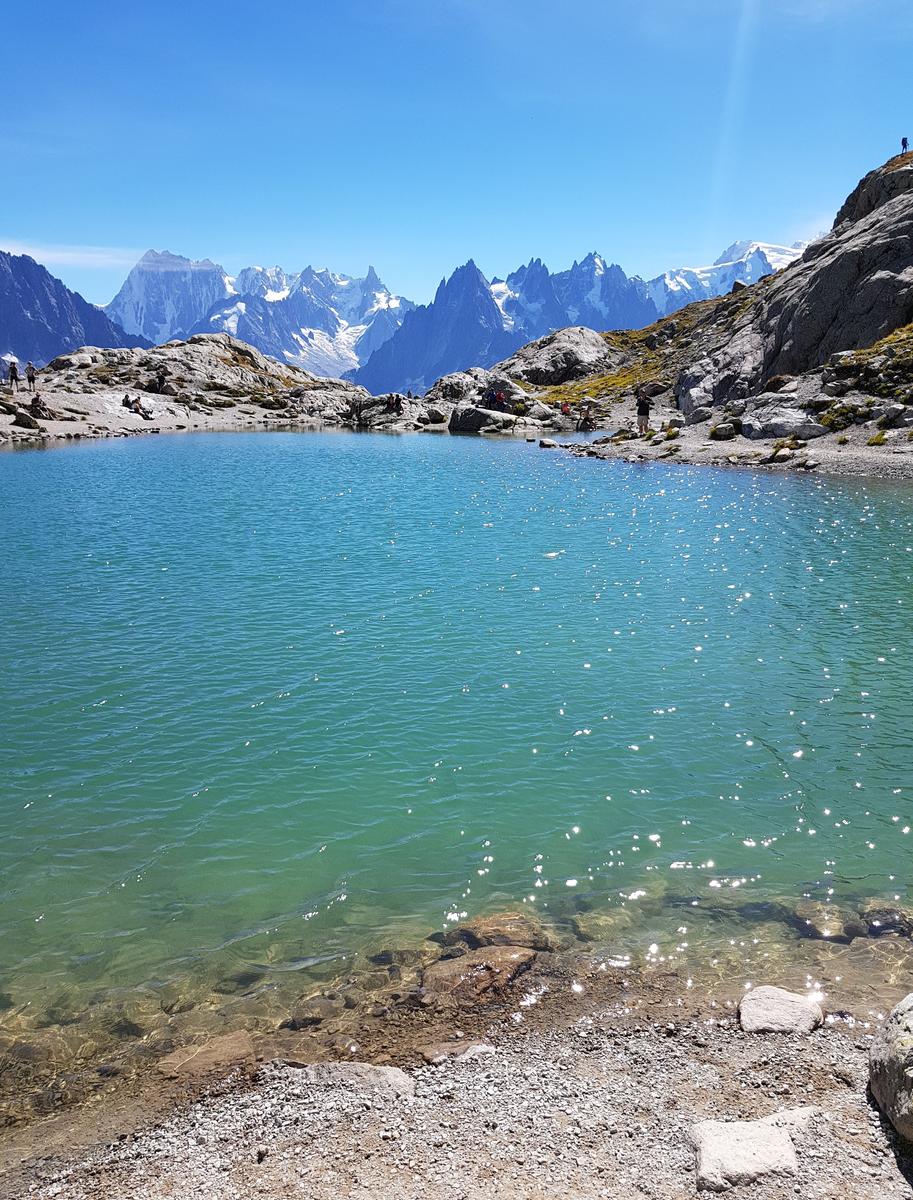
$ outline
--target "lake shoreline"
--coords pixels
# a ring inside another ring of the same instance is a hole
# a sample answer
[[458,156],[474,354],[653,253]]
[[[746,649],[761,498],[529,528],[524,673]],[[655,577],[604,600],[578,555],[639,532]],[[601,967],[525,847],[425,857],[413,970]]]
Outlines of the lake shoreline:
[[[830,434],[807,443],[778,439],[716,441],[709,438],[706,424],[682,427],[673,440],[667,438],[664,428],[653,429],[646,438],[635,437],[623,405],[618,405],[619,421],[606,421],[591,441],[566,441],[567,433],[545,427],[523,426],[512,432],[450,435],[446,424],[417,425],[408,420],[391,422],[380,428],[361,430],[349,422],[330,423],[306,416],[296,420],[252,410],[189,411],[171,403],[162,407],[152,422],[126,410],[64,421],[42,421],[38,430],[15,428],[9,415],[0,413],[0,450],[53,448],[80,443],[132,437],[196,433],[302,432],[307,433],[370,432],[402,435],[416,433],[456,436],[480,436],[486,440],[537,442],[546,449],[558,448],[577,457],[629,463],[736,468],[774,472],[905,481],[913,479],[913,443],[893,433],[882,445],[869,446],[870,430],[851,429],[841,435]],[[47,394],[51,408],[58,408],[63,397]],[[95,398],[91,393],[76,399],[82,404]]]
[[[866,1099],[867,1050],[879,1021],[864,1003],[855,1009],[836,993],[824,1001],[830,1015],[816,1033],[748,1033],[739,1028],[737,987],[704,992],[674,971],[609,969],[600,955],[540,952],[525,971],[487,1003],[445,1009],[404,1006],[371,1023],[356,1051],[331,1056],[307,1033],[281,1048],[240,1042],[186,1073],[158,1073],[101,1101],[4,1133],[5,1195],[81,1200],[207,1196],[216,1178],[220,1196],[284,1196],[293,1180],[317,1200],[336,1194],[427,1196],[527,1196],[535,1178],[572,1190],[597,1184],[606,1198],[693,1195],[696,1161],[688,1140],[693,1123],[708,1119],[751,1120],[813,1106],[811,1132],[796,1139],[800,1168],[797,1184],[817,1179],[816,1196],[837,1198],[847,1177],[858,1200],[905,1195],[906,1153]],[[315,1077],[306,1064],[336,1060],[405,1071],[407,1094],[388,1089],[384,1075],[351,1079],[344,1064]],[[780,1196],[781,1183],[760,1181],[751,1192],[761,1200]]]

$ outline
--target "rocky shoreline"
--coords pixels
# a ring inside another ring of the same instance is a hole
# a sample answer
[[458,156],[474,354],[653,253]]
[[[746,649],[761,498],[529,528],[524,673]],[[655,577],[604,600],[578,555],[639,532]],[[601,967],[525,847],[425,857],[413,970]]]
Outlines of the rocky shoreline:
[[[607,1197],[692,1196],[701,1155],[714,1164],[732,1129],[696,1128],[703,1122],[762,1121],[744,1135],[777,1143],[772,1179],[753,1184],[750,1195],[772,1200],[783,1178],[812,1178],[823,1137],[828,1160],[860,1174],[860,1197],[904,1195],[897,1172],[907,1169],[906,1149],[865,1100],[866,1056],[887,1009],[903,998],[913,966],[913,913],[897,902],[871,901],[851,909],[803,900],[778,915],[797,932],[802,954],[779,961],[763,950],[750,965],[735,940],[721,936],[719,971],[695,978],[661,953],[639,966],[604,940],[618,915],[581,911],[573,938],[524,910],[498,912],[460,924],[418,946],[392,946],[373,955],[370,967],[386,984],[372,999],[367,976],[345,978],[303,997],[264,1027],[185,1035],[167,1054],[161,1037],[146,1069],[130,1074],[104,1068],[89,1103],[49,1110],[51,1116],[6,1130],[1,1140],[10,1169],[4,1194],[66,1197],[210,1195],[213,1176],[226,1183],[222,1196],[246,1196],[252,1187],[277,1196],[303,1161],[314,1197],[357,1182],[366,1196],[380,1195],[404,1143],[421,1169],[402,1181],[421,1195],[531,1195],[535,1191],[495,1191],[501,1167],[488,1142],[534,1096],[535,1104],[571,1075],[587,1081],[580,1100],[609,1052],[613,1061],[598,1107],[607,1128],[567,1160],[556,1149],[559,1130],[539,1159],[523,1157],[522,1179],[548,1164],[557,1171],[554,1183],[577,1187],[595,1178]],[[456,1126],[476,1148],[460,1165],[466,1176],[439,1175],[420,1145],[426,1125],[412,1126],[401,1101],[426,1094],[431,1107],[466,1103]],[[364,1076],[341,1070],[353,1062],[406,1071],[410,1083],[390,1111],[367,1087],[371,1105],[364,1105]],[[330,1161],[323,1144],[289,1115],[302,1107],[347,1153]],[[362,1156],[363,1136],[353,1111],[380,1121],[376,1154]],[[649,1180],[638,1175],[638,1155],[626,1156],[631,1136],[662,1170]],[[794,1127],[776,1114],[811,1105],[820,1110]],[[660,1094],[665,1117],[644,1122],[651,1094]],[[470,1098],[476,1085],[490,1092],[488,1107],[473,1113]],[[627,1164],[615,1192],[606,1174],[613,1157]],[[667,1124],[674,1116],[688,1145],[671,1138]],[[844,1193],[824,1189],[805,1194],[835,1197]]]

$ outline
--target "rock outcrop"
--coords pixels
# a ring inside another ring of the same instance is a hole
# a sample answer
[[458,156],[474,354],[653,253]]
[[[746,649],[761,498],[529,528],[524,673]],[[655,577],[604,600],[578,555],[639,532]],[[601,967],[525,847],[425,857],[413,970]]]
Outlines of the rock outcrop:
[[760,394],[766,381],[782,374],[800,374],[825,365],[834,353],[866,347],[913,320],[913,156],[904,156],[865,177],[844,204],[830,233],[808,247],[798,261],[734,297],[740,309],[722,313],[695,337],[695,360],[682,371],[675,390],[684,411],[702,404],[717,404]]
[[597,372],[607,371],[620,362],[621,356],[600,333],[586,327],[570,327],[544,337],[525,346],[495,368],[510,378],[534,385],[551,386],[582,378]]

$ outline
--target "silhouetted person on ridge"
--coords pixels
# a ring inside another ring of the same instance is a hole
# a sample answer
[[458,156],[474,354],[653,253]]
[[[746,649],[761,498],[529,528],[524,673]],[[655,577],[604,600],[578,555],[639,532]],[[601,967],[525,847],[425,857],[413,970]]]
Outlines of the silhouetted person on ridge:
[[902,139],[902,153],[907,153],[909,149],[909,144],[908,139],[905,135]]

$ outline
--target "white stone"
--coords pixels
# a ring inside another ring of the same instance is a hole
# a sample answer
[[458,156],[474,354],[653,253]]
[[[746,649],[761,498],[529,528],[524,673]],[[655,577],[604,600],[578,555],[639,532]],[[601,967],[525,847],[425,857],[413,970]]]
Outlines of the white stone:
[[724,1191],[734,1186],[751,1183],[767,1175],[796,1175],[798,1166],[794,1145],[787,1130],[762,1121],[744,1122],[705,1121],[693,1126],[691,1134],[697,1157],[697,1185],[699,1190]]
[[751,990],[743,996],[739,1006],[739,1018],[742,1029],[748,1032],[784,1032],[807,1034],[822,1024],[824,1013],[819,1003],[805,995],[793,993],[777,987],[763,986]]

